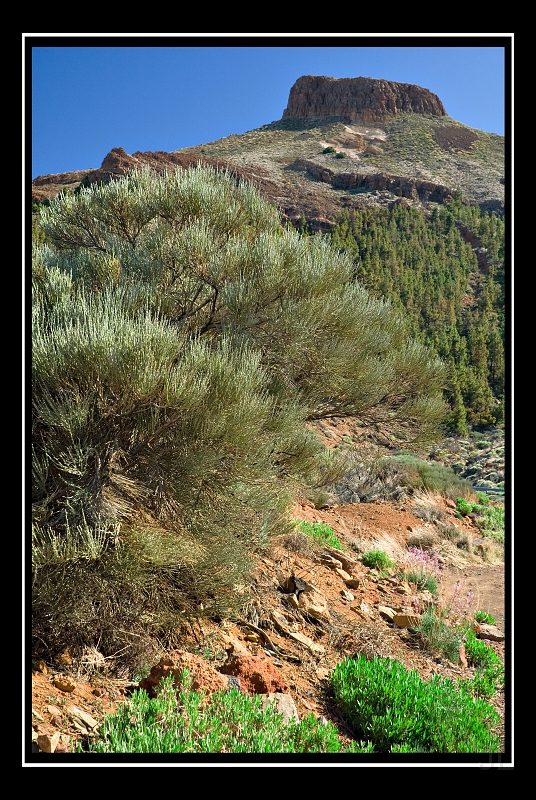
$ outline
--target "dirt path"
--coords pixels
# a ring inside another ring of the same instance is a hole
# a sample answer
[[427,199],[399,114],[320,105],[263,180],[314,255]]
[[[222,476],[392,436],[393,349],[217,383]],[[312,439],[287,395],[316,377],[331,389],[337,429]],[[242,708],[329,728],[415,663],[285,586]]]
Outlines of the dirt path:
[[460,580],[460,596],[463,601],[466,597],[468,592],[472,591],[474,595],[473,611],[481,610],[492,614],[499,628],[504,629],[505,613],[505,564],[487,565],[483,564],[467,566],[463,568],[450,568],[443,581],[441,597],[448,601],[452,596],[456,582]]

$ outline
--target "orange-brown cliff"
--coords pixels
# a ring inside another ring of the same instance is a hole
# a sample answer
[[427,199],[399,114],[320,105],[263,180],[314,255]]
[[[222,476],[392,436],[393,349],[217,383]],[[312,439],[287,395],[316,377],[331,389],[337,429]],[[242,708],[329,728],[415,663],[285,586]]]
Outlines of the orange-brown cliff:
[[385,80],[362,77],[352,78],[338,78],[306,75],[299,78],[291,88],[287,107],[283,113],[283,118],[297,118],[314,119],[339,117],[351,122],[377,123],[387,118],[403,113],[431,114],[438,116],[447,116],[447,112],[439,98],[428,90],[412,84],[393,82]]

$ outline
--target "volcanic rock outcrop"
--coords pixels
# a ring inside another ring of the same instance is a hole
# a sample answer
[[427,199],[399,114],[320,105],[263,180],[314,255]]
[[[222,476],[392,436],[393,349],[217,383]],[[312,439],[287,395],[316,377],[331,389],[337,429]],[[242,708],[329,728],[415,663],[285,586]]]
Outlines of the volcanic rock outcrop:
[[133,155],[129,154],[121,147],[115,147],[105,157],[100,168],[96,169],[52,175],[40,176],[32,181],[32,202],[41,202],[55,198],[62,189],[73,191],[80,186],[90,186],[97,183],[105,183],[125,176],[135,169],[140,169],[147,166],[156,172],[161,174],[166,170],[177,168],[187,169],[200,163],[221,170],[227,171],[237,180],[241,179],[253,183],[271,203],[279,192],[278,186],[272,181],[266,179],[265,175],[266,171],[259,168],[252,170],[244,169],[225,160],[201,155],[197,152],[144,152],[136,151]]
[[387,118],[403,113],[431,114],[438,116],[447,116],[447,112],[439,98],[428,90],[415,85],[365,77],[349,78],[338,78],[308,75],[300,77],[291,88],[287,107],[283,113],[283,119],[292,118],[314,119],[329,118],[339,118],[347,122],[363,122],[369,124],[380,122]]

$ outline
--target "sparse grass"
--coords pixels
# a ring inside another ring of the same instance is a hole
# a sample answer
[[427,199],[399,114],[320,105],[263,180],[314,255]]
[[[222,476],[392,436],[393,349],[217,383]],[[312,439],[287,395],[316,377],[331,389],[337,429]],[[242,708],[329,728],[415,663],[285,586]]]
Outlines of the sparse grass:
[[314,504],[315,509],[320,509],[329,506],[332,501],[331,495],[326,491],[322,489],[313,489],[308,492],[307,496],[309,500]]
[[472,590],[466,591],[461,581],[457,581],[450,597],[430,608],[426,608],[423,612],[417,630],[426,649],[436,656],[444,656],[456,665],[460,659],[460,647],[473,623],[475,596]]
[[48,704],[49,702],[51,705],[62,706],[62,707],[66,705],[67,701],[68,700],[64,697],[57,697],[56,695],[50,694],[52,695],[48,695],[46,699]]
[[311,537],[304,532],[296,530],[284,536],[283,545],[289,551],[299,554],[310,555],[314,547]]
[[463,630],[449,627],[445,622],[436,612],[434,609],[428,609],[422,614],[421,621],[417,628],[419,634],[427,649],[435,656],[443,656],[453,663],[458,664],[460,659],[459,654],[460,647],[462,643]]
[[473,538],[471,534],[462,532],[460,536],[456,539],[456,546],[460,549],[472,554],[474,549]]
[[456,542],[463,534],[461,530],[456,526],[450,523],[440,524],[437,529],[440,537],[452,542]]
[[407,541],[407,547],[415,547],[424,550],[432,550],[437,544],[437,537],[434,530],[417,530],[419,531],[414,531]]
[[414,502],[411,509],[415,516],[427,522],[435,524],[444,522],[446,518],[445,512],[439,503],[442,499],[441,495],[430,493],[426,491],[417,491],[412,498]]

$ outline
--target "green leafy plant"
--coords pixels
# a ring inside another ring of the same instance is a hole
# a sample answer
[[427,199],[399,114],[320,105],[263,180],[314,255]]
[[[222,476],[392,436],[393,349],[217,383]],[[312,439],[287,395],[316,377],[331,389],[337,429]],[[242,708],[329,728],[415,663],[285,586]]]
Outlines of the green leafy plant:
[[188,672],[184,671],[181,677],[181,688],[178,692],[173,685],[173,675],[162,680],[155,698],[150,698],[145,690],[138,690],[113,714],[108,715],[99,730],[99,737],[88,741],[86,746],[89,753],[338,753],[358,753],[371,751],[371,744],[356,742],[344,747],[333,723],[323,725],[312,713],[299,722],[292,718],[287,724],[276,710],[274,700],[263,709],[261,695],[251,696],[234,689],[212,693],[208,700],[204,693],[191,691]]
[[456,683],[435,674],[430,681],[423,681],[416,670],[408,671],[403,664],[388,658],[376,658],[369,660],[362,655],[338,664],[332,673],[332,683],[336,700],[344,716],[352,726],[357,738],[372,742],[375,752],[493,753],[498,751],[499,739],[492,731],[500,717],[491,705],[462,691]]
[[342,551],[344,549],[342,544],[338,537],[335,534],[333,528],[325,523],[310,523],[306,521],[301,521],[297,523],[296,530],[307,535],[323,546],[329,546]]
[[503,505],[492,505],[488,497],[488,501],[473,503],[460,497],[456,499],[457,513],[463,517],[474,513],[476,523],[480,529],[483,536],[488,536],[500,542],[504,542],[505,532],[505,509]]
[[341,159],[347,157],[347,154],[343,152],[337,152],[335,156],[335,158]]
[[337,152],[333,146],[329,146],[322,150],[323,155],[324,154],[328,154]]
[[361,561],[365,566],[382,571],[394,567],[394,563],[384,551],[374,549],[362,554]]
[[482,640],[478,638],[472,629],[467,629],[464,639],[465,647],[465,652],[470,662],[475,666],[485,668],[500,663],[500,660],[494,650]]
[[504,668],[501,663],[477,670],[475,674],[472,678],[464,679],[459,679],[460,689],[474,697],[486,699],[491,699],[496,695],[498,688],[504,687]]
[[456,500],[456,508],[459,513],[463,516],[468,516],[473,512],[474,504],[471,503],[464,498],[458,497]]
[[495,625],[496,621],[494,617],[490,613],[482,611],[483,610],[478,610],[475,614],[475,620],[480,623]]
[[477,638],[472,628],[467,628],[464,638],[465,653],[471,664],[477,668],[473,679],[460,680],[460,684],[464,690],[476,697],[490,698],[494,696],[499,686],[504,686],[504,668],[499,657],[492,648],[483,641]]

